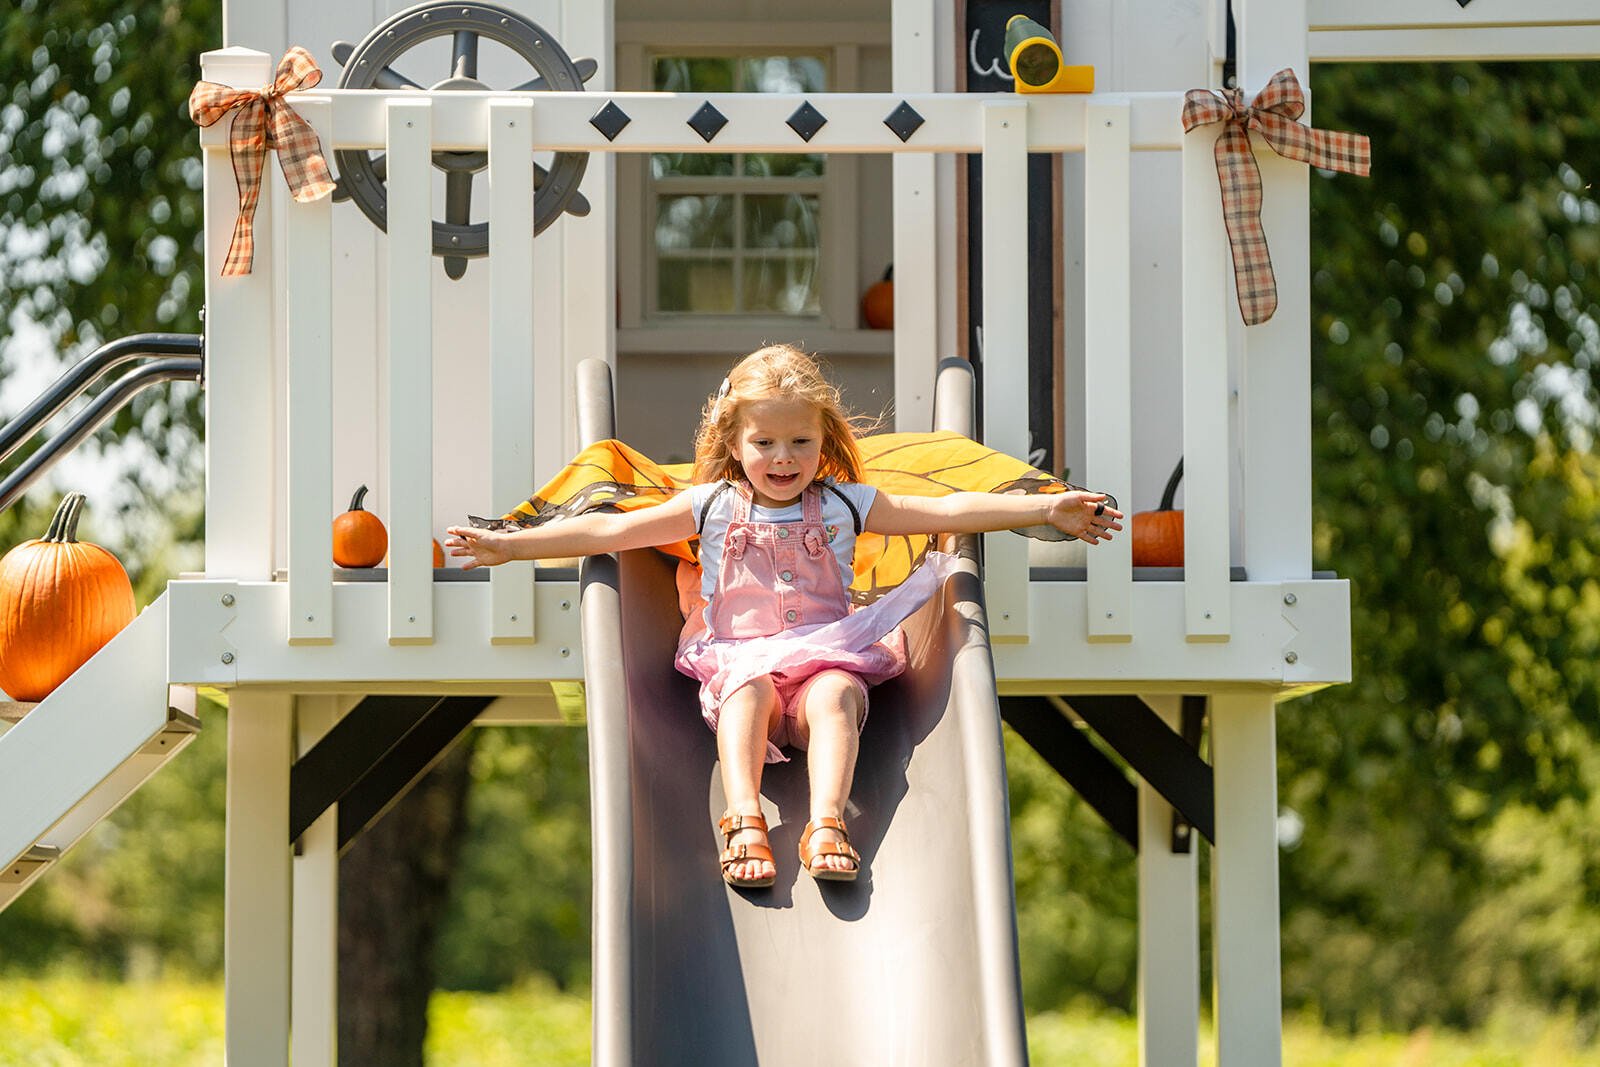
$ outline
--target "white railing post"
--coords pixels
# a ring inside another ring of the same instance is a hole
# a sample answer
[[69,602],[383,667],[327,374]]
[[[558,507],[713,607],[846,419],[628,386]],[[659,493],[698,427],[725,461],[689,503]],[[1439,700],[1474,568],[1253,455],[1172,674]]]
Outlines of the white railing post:
[[431,526],[433,508],[432,435],[432,111],[429,97],[389,100],[386,114],[389,362],[389,642],[394,643],[431,643],[433,630]]
[[[984,443],[993,449],[1024,460],[1028,453],[1028,266],[1025,251],[1020,252],[1028,229],[1027,142],[1028,103],[1006,99],[983,103],[982,207],[983,211],[982,383]],[[1027,541],[1009,532],[985,534],[984,551],[986,614],[992,640],[1027,641],[1029,633],[1029,582]]]
[[[1131,264],[1130,115],[1126,105],[1090,105],[1086,108],[1084,178],[1085,222],[1085,379],[1087,484],[1114,495],[1125,508],[1132,508]],[[1091,549],[1087,555],[1087,634],[1091,641],[1131,641],[1133,633],[1131,528],[1124,535]]]
[[[287,273],[288,363],[287,446],[288,566],[289,588],[287,630],[290,643],[331,643],[333,636],[332,551],[333,486],[332,337],[332,196],[308,203],[287,202],[287,258],[292,267]],[[297,100],[295,109],[316,131],[329,156],[333,142],[331,106],[326,97]]]
[[[489,315],[490,322],[491,498],[499,508],[525,498],[534,484],[534,271],[533,102],[524,100],[496,100],[489,104],[490,272]],[[532,642],[536,635],[533,561],[515,561],[491,570],[491,642]]]
[[1226,641],[1230,633],[1229,461],[1226,314],[1238,314],[1228,299],[1227,280],[1231,267],[1213,152],[1218,127],[1201,126],[1185,136],[1182,147],[1183,201],[1183,421],[1185,497],[1185,630],[1190,641]]
[[[893,190],[893,259],[895,274],[894,383],[896,431],[926,431],[933,425],[933,385],[940,356],[938,345],[938,287],[936,175],[936,156],[928,153],[895,153],[891,158]],[[891,0],[893,87],[899,93],[934,92],[937,63],[935,6],[921,0]]]
[[[273,350],[276,321],[270,236],[277,165],[267,161],[254,223],[256,242],[252,274],[222,278],[221,274],[239,211],[239,195],[228,145],[232,115],[202,132],[205,215],[205,330],[207,358],[204,389],[206,488],[205,533],[205,572],[212,577],[271,580],[273,569],[274,495]],[[227,48],[202,55],[202,79],[240,88],[256,89],[271,80],[271,56],[247,48]]]

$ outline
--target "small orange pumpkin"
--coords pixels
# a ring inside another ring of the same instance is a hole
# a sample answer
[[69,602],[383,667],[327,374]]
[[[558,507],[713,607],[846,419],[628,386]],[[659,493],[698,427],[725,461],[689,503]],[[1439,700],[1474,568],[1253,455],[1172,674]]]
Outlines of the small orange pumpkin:
[[1132,546],[1133,566],[1178,567],[1184,566],[1184,512],[1173,508],[1175,494],[1183,473],[1183,461],[1181,457],[1165,488],[1158,510],[1136,513],[1131,520]]
[[74,491],[63,498],[44,537],[18,545],[0,559],[0,687],[15,701],[40,702],[124,628],[134,617],[135,603],[130,581],[120,562],[104,547],[76,540],[76,531],[85,496]]
[[374,514],[363,509],[362,504],[368,489],[362,484],[354,494],[348,510],[333,520],[333,558],[336,566],[348,568],[367,568],[376,566],[384,557],[388,546],[387,530],[381,520]]
[[440,568],[445,567],[446,563],[443,548],[436,538],[432,540],[432,552],[433,568]]
[[886,270],[883,278],[868,288],[863,297],[861,306],[863,318],[869,327],[875,329],[892,329],[894,324],[893,269],[892,263]]

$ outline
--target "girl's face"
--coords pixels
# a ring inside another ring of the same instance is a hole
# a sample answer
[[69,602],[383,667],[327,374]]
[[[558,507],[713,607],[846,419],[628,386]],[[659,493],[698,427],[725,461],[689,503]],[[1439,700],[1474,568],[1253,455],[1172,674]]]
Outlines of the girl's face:
[[776,397],[751,402],[744,407],[732,451],[752,487],[755,502],[765,507],[785,506],[795,501],[816,476],[821,462],[822,422],[820,414],[813,405],[803,400]]

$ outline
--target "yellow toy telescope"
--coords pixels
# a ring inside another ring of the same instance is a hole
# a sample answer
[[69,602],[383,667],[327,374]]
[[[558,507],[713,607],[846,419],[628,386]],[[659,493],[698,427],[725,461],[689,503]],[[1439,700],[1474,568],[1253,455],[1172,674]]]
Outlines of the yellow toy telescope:
[[1094,68],[1090,66],[1071,66],[1064,64],[1060,47],[1048,29],[1025,15],[1017,14],[1008,19],[1005,33],[1004,52],[1013,77],[1016,91],[1020,93],[1088,93],[1094,91]]

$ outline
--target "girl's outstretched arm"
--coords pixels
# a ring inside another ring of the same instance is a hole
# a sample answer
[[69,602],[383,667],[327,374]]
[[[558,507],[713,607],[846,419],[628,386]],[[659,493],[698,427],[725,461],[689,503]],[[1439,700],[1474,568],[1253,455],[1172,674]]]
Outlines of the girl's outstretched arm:
[[452,556],[469,557],[461,569],[495,565],[511,560],[579,556],[657,546],[689,538],[696,533],[689,492],[682,492],[665,503],[624,512],[592,512],[512,532],[500,532],[461,526],[449,526],[444,544]]
[[1077,490],[1056,494],[1002,494],[978,492],[960,492],[940,497],[920,497],[878,492],[864,525],[867,530],[885,535],[987,532],[1047,524],[1091,544],[1110,539],[1114,531],[1121,531],[1123,513],[1107,504],[1107,495]]

